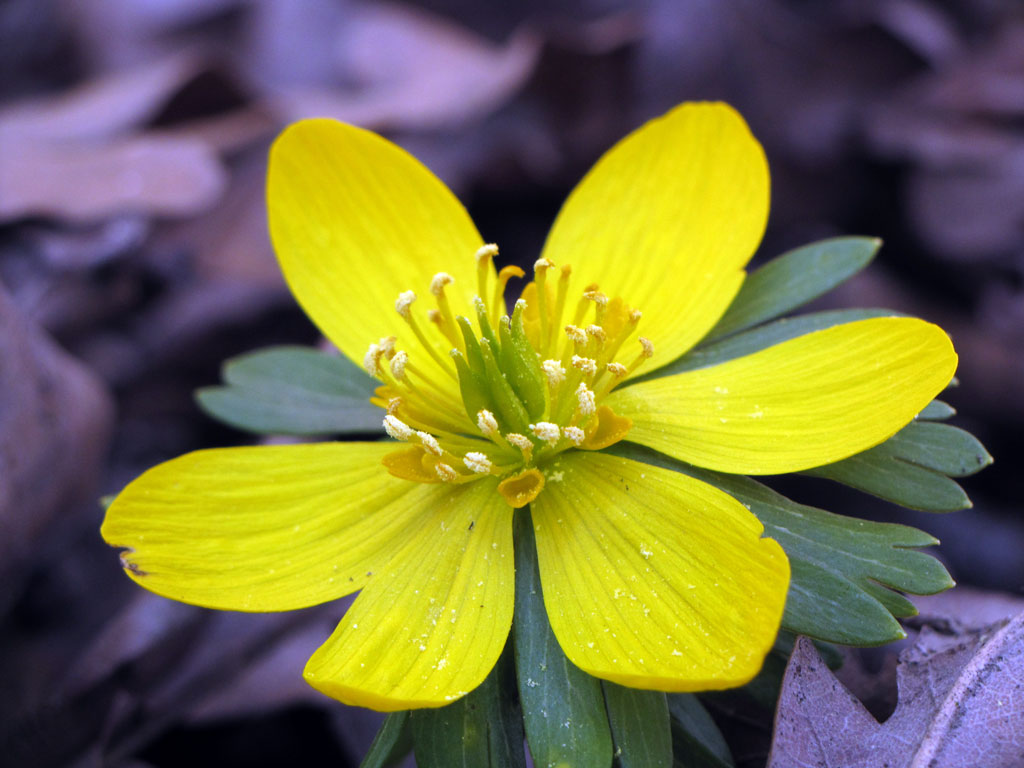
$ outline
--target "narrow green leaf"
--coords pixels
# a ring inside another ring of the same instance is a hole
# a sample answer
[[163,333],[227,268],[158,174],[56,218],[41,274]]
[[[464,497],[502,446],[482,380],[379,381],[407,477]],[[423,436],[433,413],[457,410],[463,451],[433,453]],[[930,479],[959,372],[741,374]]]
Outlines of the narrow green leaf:
[[673,757],[671,729],[666,694],[658,691],[641,690],[624,687],[604,680],[602,684],[607,712],[615,748],[615,764],[624,768],[671,768]]
[[515,514],[515,548],[516,566],[514,638],[516,670],[526,736],[534,764],[539,768],[553,768],[557,766],[577,766],[581,768],[606,768],[612,764],[612,740],[600,682],[577,668],[565,657],[549,625],[542,595],[532,523],[528,509],[524,508]]
[[916,417],[920,420],[942,421],[952,417],[957,413],[954,408],[943,401],[935,399]]
[[360,768],[389,768],[394,765],[412,750],[412,743],[409,725],[409,711],[401,711],[389,714],[385,719],[374,739],[368,752],[360,764]]
[[697,697],[691,694],[669,694],[666,699],[671,717],[671,727],[674,753],[678,766],[688,768],[734,768],[735,764],[727,743],[709,714]]
[[881,239],[851,236],[832,238],[812,243],[787,252],[766,263],[748,276],[729,308],[706,338],[705,342],[752,327],[768,320],[779,317],[826,293],[851,277],[869,264],[881,245]]
[[636,382],[711,366],[750,354],[800,336],[837,325],[878,317],[897,316],[896,312],[884,309],[849,309],[814,313],[781,319],[709,344],[697,347],[665,366],[629,382],[625,386]]
[[[835,643],[851,645],[877,645],[905,636],[887,605],[898,609],[904,604],[892,589],[915,594],[934,594],[954,585],[942,564],[932,556],[912,548],[932,546],[938,541],[922,531],[906,526],[855,519],[796,503],[748,477],[729,475],[694,467],[625,441],[609,449],[618,455],[679,471],[714,485],[746,505],[764,523],[765,535],[779,541],[790,559],[792,575],[782,627],[792,632]],[[885,603],[879,600],[880,590],[888,592]]]
[[305,435],[321,435],[377,432],[381,430],[382,411],[369,403],[376,382],[345,357],[331,356],[308,347],[280,346],[257,351],[226,361],[222,374],[226,385],[201,388],[196,393],[197,402],[209,415],[234,427],[257,433]]
[[968,432],[949,425],[916,420],[880,445],[836,463],[807,470],[805,474],[834,480],[906,507],[935,512],[953,511],[970,507],[970,501],[960,486],[950,478],[973,474],[991,463],[992,458],[978,440]]
[[421,768],[525,768],[526,762],[523,747],[523,723],[516,696],[509,647],[481,686],[452,704],[436,709],[414,710],[410,717],[411,731],[417,765]]

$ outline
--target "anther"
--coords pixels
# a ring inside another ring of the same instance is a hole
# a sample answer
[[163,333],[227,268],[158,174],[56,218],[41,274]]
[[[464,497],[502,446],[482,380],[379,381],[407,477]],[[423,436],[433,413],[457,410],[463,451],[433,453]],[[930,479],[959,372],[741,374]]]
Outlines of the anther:
[[604,344],[607,339],[607,335],[604,329],[600,325],[592,324],[586,327],[585,331],[588,337],[594,339],[597,343],[599,348]]
[[613,362],[606,365],[607,371],[617,378],[621,378],[627,376],[628,370],[626,366],[620,363]]
[[517,433],[507,433],[505,438],[509,444],[520,449],[524,457],[524,461],[529,462],[532,456],[533,447],[533,443],[527,436]]
[[581,445],[585,438],[585,433],[583,429],[577,426],[567,426],[563,428],[563,433],[565,437],[577,446]]
[[395,416],[388,414],[383,421],[383,426],[387,434],[395,440],[404,441],[408,441],[415,432],[409,426]]
[[449,482],[453,482],[458,478],[458,473],[449,465],[443,462],[438,462],[435,466],[435,472],[442,481]]
[[380,378],[381,373],[379,362],[382,354],[382,350],[378,344],[371,343],[364,357],[363,365],[366,371],[372,376]]
[[594,392],[589,389],[585,383],[581,383],[576,391],[578,406],[580,413],[585,416],[591,416],[596,410],[596,400]]
[[537,422],[539,423],[529,425],[530,430],[541,440],[551,446],[556,445],[561,437],[561,432],[558,425],[550,422]]
[[444,292],[444,286],[445,286],[454,282],[454,278],[449,274],[444,272],[438,272],[433,278],[430,285],[430,292],[436,297],[440,297]]
[[499,249],[497,245],[493,243],[489,243],[482,246],[476,251],[475,258],[478,263],[483,260],[495,258],[499,253]]
[[567,325],[564,330],[571,341],[577,344],[586,344],[587,340],[587,334],[583,329],[573,325]]
[[400,351],[393,356],[390,362],[390,370],[393,377],[398,381],[402,381],[405,377],[405,371],[409,358],[408,353],[404,351]]
[[434,436],[422,431],[418,431],[415,435],[420,439],[421,443],[428,452],[436,456],[442,456],[444,452],[437,440]]
[[395,347],[398,337],[392,336],[380,338],[379,346],[384,356],[390,360],[395,355]]
[[541,363],[542,369],[548,380],[548,384],[554,390],[565,380],[566,370],[558,360],[551,359],[545,360]]
[[394,397],[388,400],[387,409],[387,415],[394,415],[399,409],[403,404],[402,398],[398,397]]
[[427,312],[427,317],[429,321],[435,324],[440,325],[442,324],[443,320],[440,310],[436,309],[429,309]]
[[639,337],[639,342],[642,347],[642,353],[645,358],[651,358],[654,353],[654,345],[650,340],[644,337]]
[[572,355],[572,366],[583,372],[586,376],[591,377],[595,375],[597,371],[597,364],[596,360],[590,358],[582,357],[578,355]]
[[556,265],[548,259],[543,257],[536,260],[534,264],[534,271],[544,271]]
[[412,303],[416,300],[417,296],[412,290],[401,293],[395,303],[395,308],[399,315],[404,318],[408,318],[411,312],[410,308]]
[[478,452],[467,452],[463,459],[464,464],[473,472],[479,474],[490,474],[492,470],[492,464],[489,458],[485,454]]
[[490,437],[498,432],[498,424],[494,415],[491,411],[482,408],[477,415],[477,425],[481,433],[485,436]]

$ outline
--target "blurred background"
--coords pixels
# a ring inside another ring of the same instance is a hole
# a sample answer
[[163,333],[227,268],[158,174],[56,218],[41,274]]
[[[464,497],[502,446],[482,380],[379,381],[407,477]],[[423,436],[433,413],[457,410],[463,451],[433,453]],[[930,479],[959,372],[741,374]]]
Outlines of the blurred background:
[[[785,489],[799,500],[864,517],[910,523],[943,539],[940,555],[960,584],[1024,593],[1024,473],[1020,472],[1024,361],[1024,8],[1013,0],[737,0],[578,0],[483,3],[466,0],[372,3],[349,0],[3,0],[0,8],[0,627],[0,763],[21,766],[341,766],[358,764],[380,718],[327,701],[302,683],[300,669],[340,616],[343,604],[274,616],[217,614],[155,598],[124,579],[116,554],[99,540],[100,495],[115,492],[147,467],[193,449],[252,440],[201,415],[191,396],[196,387],[217,383],[223,359],[268,344],[319,340],[283,285],[266,233],[263,185],[268,144],[283,125],[305,116],[332,116],[380,131],[413,152],[445,180],[467,205],[485,239],[500,244],[505,259],[532,264],[563,198],[599,155],[632,128],[686,99],[725,99],[741,110],[766,148],[772,173],[773,213],[757,262],[814,239],[841,234],[880,235],[886,243],[874,264],[817,306],[881,306],[925,317],[951,332],[960,355],[959,387],[943,396],[960,411],[952,422],[977,434],[996,458],[995,466],[964,482],[975,508],[945,516],[908,512],[852,491],[803,477]],[[740,763],[764,764],[755,748]]]

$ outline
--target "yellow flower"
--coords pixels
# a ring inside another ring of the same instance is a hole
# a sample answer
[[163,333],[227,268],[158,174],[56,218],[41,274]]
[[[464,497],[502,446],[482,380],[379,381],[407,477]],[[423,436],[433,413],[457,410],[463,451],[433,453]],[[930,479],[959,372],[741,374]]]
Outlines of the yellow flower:
[[592,675],[630,686],[678,692],[745,684],[758,671],[779,627],[789,580],[787,556],[745,507],[722,491],[687,476],[599,451],[624,438],[701,467],[735,473],[770,474],[797,471],[841,459],[880,443],[909,422],[951,380],[957,361],[946,333],[918,319],[880,318],[831,327],[713,367],[631,383],[630,379],[674,360],[704,337],[733,300],[766,224],[770,183],[764,153],[739,115],[722,104],[687,104],[645,125],[610,150],[568,197],[512,317],[505,317],[504,285],[523,271],[492,266],[497,249],[484,243],[464,209],[441,182],[407,153],[373,133],[328,120],[303,121],[285,130],[271,151],[268,184],[270,231],[284,274],[299,302],[328,338],[381,381],[376,397],[391,442],[306,444],[198,451],[158,466],[128,486],[110,506],[102,535],[120,548],[130,577],[158,594],[212,608],[258,611],[296,609],[362,591],[330,639],[310,658],[305,677],[318,689],[345,702],[385,710],[441,706],[483,682],[504,647],[513,617],[513,508],[531,504],[545,604],[554,633],[570,661]]

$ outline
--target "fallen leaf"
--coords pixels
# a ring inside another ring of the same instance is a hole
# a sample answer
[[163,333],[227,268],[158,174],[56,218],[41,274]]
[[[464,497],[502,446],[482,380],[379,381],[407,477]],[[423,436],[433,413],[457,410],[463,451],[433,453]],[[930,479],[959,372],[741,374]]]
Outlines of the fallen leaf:
[[897,671],[899,702],[895,711],[883,724],[876,721],[856,698],[835,679],[809,640],[800,638],[789,663],[780,698],[769,768],[810,768],[814,766],[842,766],[846,768],[929,768],[976,768],[981,765],[1014,768],[1024,765],[1024,612],[1011,620],[976,631],[945,634],[926,627],[914,645],[901,654]]

